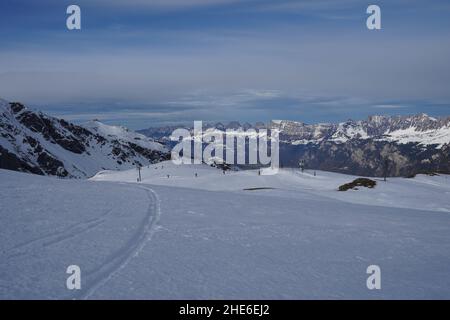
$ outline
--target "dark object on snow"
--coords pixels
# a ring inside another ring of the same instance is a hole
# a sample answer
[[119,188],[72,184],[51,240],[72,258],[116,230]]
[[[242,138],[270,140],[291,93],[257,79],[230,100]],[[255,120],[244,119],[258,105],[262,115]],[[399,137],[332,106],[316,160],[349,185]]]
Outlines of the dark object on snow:
[[300,160],[299,165],[300,168],[302,173],[304,172],[305,166],[305,160],[301,159],[303,160]]
[[387,180],[388,171],[389,167],[389,163],[388,159],[385,159],[384,162],[383,171],[384,173],[383,174],[385,183]]
[[355,179],[353,182],[349,183],[339,186],[339,191],[346,191],[350,189],[356,189],[356,187],[361,187],[374,188],[376,185],[376,181],[370,179],[364,178],[357,178],[359,179]]

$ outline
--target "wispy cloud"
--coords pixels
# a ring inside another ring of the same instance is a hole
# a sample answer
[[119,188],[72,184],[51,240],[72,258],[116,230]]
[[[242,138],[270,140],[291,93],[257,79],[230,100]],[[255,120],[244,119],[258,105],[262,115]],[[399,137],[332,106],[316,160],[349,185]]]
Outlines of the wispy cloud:
[[[0,96],[55,110],[73,105],[67,114],[85,115],[107,113],[110,118],[115,111],[121,117],[127,113],[164,121],[177,117],[185,119],[262,118],[311,118],[323,119],[352,115],[359,116],[371,112],[405,112],[416,109],[396,107],[406,101],[421,101],[423,108],[430,108],[430,101],[441,101],[440,106],[432,110],[440,113],[450,101],[450,42],[450,23],[437,8],[444,2],[433,0],[424,5],[416,0],[383,1],[383,29],[379,32],[368,31],[365,26],[365,3],[356,0],[334,1],[327,0],[303,1],[278,0],[244,1],[223,0],[127,1],[82,1],[83,29],[79,32],[69,32],[64,28],[65,9],[61,2],[42,0],[44,10],[33,1],[18,0],[0,3],[0,10],[6,14],[0,22],[2,45],[0,55]],[[160,12],[157,7],[172,8]]]
[[380,109],[399,109],[406,108],[409,106],[403,105],[399,105],[387,104],[384,104],[380,105],[374,105],[373,108]]
[[[193,7],[204,6],[210,6],[228,4],[235,3],[241,1],[250,1],[248,0],[97,0],[96,2],[99,4],[103,4],[109,6],[122,6],[127,7],[134,6],[154,8],[168,7],[175,8]],[[82,4],[85,0],[81,0]]]

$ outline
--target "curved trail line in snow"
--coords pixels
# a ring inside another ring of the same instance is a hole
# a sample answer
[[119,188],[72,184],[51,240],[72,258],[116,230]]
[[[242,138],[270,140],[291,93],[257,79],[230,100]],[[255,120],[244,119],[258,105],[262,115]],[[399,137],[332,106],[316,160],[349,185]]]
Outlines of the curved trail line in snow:
[[88,277],[92,277],[85,286],[82,293],[74,299],[88,299],[100,288],[116,275],[120,271],[126,267],[130,261],[140,253],[152,236],[156,230],[156,225],[159,220],[161,214],[160,205],[160,199],[154,190],[146,187],[139,186],[139,189],[145,190],[147,192],[150,202],[146,216],[140,227],[133,237],[129,240],[125,246],[107,258],[103,265],[89,274]]
[[82,233],[86,232],[104,223],[106,220],[105,218],[114,210],[110,209],[98,217],[77,223],[74,224],[64,229],[59,230],[53,233],[42,236],[17,245],[13,247],[8,251],[6,253],[6,258],[11,258],[21,256],[27,254],[28,250],[40,248],[45,248],[59,243],[77,236]]

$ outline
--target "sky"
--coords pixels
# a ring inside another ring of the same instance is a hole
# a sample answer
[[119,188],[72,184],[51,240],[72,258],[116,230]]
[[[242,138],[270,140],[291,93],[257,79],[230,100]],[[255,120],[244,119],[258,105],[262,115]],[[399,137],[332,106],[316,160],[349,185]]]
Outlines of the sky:
[[[344,121],[351,118],[357,120],[373,114],[399,115],[425,113],[435,116],[450,116],[450,0],[400,0],[378,1],[348,0],[115,0],[1,0],[0,5],[0,97],[10,101],[19,101],[53,115],[78,123],[98,119],[109,124],[118,124],[137,129],[168,124],[187,123],[195,120],[256,122],[283,119],[301,121],[308,123]],[[367,8],[371,3],[381,7],[381,30],[368,30],[366,26]],[[75,4],[81,8],[81,30],[67,30],[67,6]]]

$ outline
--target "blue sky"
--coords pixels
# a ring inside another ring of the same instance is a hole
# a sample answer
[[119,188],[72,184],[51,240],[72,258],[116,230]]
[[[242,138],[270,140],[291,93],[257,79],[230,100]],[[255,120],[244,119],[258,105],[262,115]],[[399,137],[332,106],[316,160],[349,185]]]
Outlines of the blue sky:
[[[54,115],[80,123],[95,118],[111,124],[122,124],[135,129],[168,123],[190,122],[194,120],[215,121],[237,120],[250,122],[288,119],[309,122],[336,122],[350,118],[360,119],[372,114],[408,114],[424,112],[434,116],[450,114],[450,2],[443,0],[420,1],[416,0],[366,1],[356,0],[149,0],[49,1],[2,0],[0,4],[0,97],[12,101],[20,101]],[[366,9],[369,4],[379,4],[382,14],[382,31],[369,31],[366,27]],[[82,13],[82,31],[66,30],[66,7],[71,4],[80,5]]]

